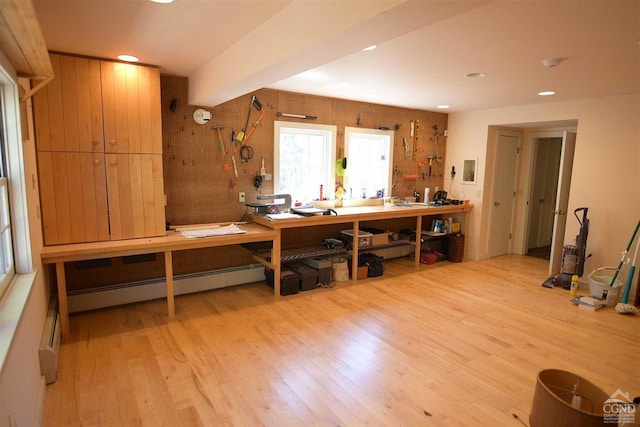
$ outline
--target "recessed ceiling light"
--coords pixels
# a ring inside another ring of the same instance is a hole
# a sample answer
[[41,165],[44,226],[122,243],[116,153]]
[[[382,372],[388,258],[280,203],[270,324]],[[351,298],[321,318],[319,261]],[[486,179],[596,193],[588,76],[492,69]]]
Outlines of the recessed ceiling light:
[[451,107],[448,105],[438,105],[437,108],[440,109],[447,109]]
[[474,78],[481,77],[485,77],[487,74],[484,72],[473,72],[465,75],[467,76],[465,77]]
[[367,47],[361,50],[366,51],[371,51],[376,49],[377,47],[377,45],[372,45],[368,47]]
[[550,96],[555,95],[556,92],[554,91],[542,91],[537,94],[540,96]]
[[120,60],[128,62],[138,62],[139,60],[139,58],[135,56],[131,55],[119,55],[117,58]]
[[165,4],[171,3],[175,0],[149,0],[156,3],[160,3]]

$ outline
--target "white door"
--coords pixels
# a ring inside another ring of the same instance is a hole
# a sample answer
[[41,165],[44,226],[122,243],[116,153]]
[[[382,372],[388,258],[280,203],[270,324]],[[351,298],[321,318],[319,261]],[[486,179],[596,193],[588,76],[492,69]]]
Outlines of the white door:
[[554,213],[554,224],[549,269],[549,274],[554,275],[560,272],[562,259],[562,252],[564,241],[568,204],[569,193],[576,137],[576,133],[570,132],[564,132],[563,137],[559,176],[558,188]]
[[521,137],[513,134],[499,133],[496,148],[496,156],[492,195],[489,233],[488,256],[492,257],[510,253],[511,249],[511,235],[512,231],[518,158]]

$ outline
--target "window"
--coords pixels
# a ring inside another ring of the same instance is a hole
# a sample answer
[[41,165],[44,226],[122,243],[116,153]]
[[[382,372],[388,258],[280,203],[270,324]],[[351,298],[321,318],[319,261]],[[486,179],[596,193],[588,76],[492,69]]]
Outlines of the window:
[[[5,122],[4,105],[0,101],[0,295],[2,295],[15,275],[11,223],[11,213],[9,203],[9,194],[7,173],[6,160],[6,138],[4,120]],[[0,100],[4,98],[2,91],[2,86],[0,86]]]
[[367,197],[374,197],[382,193],[383,196],[389,196],[391,187],[392,143],[395,132],[391,131],[345,127],[345,148],[347,159],[347,171],[344,184],[347,195],[354,198]]
[[293,201],[306,202],[312,200],[317,200],[320,196],[320,186],[322,185],[324,198],[333,198],[333,191],[335,183],[335,146],[336,126],[297,123],[276,121],[274,125],[274,194],[290,194]]

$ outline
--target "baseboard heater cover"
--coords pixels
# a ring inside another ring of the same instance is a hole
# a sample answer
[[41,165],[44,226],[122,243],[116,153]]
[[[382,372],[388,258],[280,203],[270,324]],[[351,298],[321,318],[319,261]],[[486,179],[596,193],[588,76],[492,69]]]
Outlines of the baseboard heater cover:
[[46,384],[50,384],[56,381],[57,377],[57,369],[58,355],[61,337],[60,320],[57,303],[57,299],[52,298],[50,302],[41,339],[39,351],[39,357],[41,373],[44,376]]
[[[121,284],[108,287],[95,288],[72,292],[68,293],[68,307],[70,313],[79,312],[157,299],[166,298],[166,280],[161,279]],[[181,295],[232,286],[257,282],[265,280],[264,267],[260,264],[252,264],[250,265],[230,268],[190,274],[174,276],[174,295]]]

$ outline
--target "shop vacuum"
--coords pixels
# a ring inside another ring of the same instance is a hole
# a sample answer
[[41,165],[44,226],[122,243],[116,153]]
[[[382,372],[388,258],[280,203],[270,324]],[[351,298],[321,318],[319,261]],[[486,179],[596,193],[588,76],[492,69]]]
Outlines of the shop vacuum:
[[[564,245],[563,250],[561,272],[557,278],[553,277],[548,278],[541,286],[551,288],[557,285],[565,289],[570,289],[572,275],[582,276],[584,272],[584,261],[592,255],[586,255],[586,249],[589,226],[589,220],[587,217],[588,208],[582,207],[574,210],[574,214],[580,224],[580,228],[579,233],[576,237],[575,245]],[[582,211],[582,218],[577,214]]]

